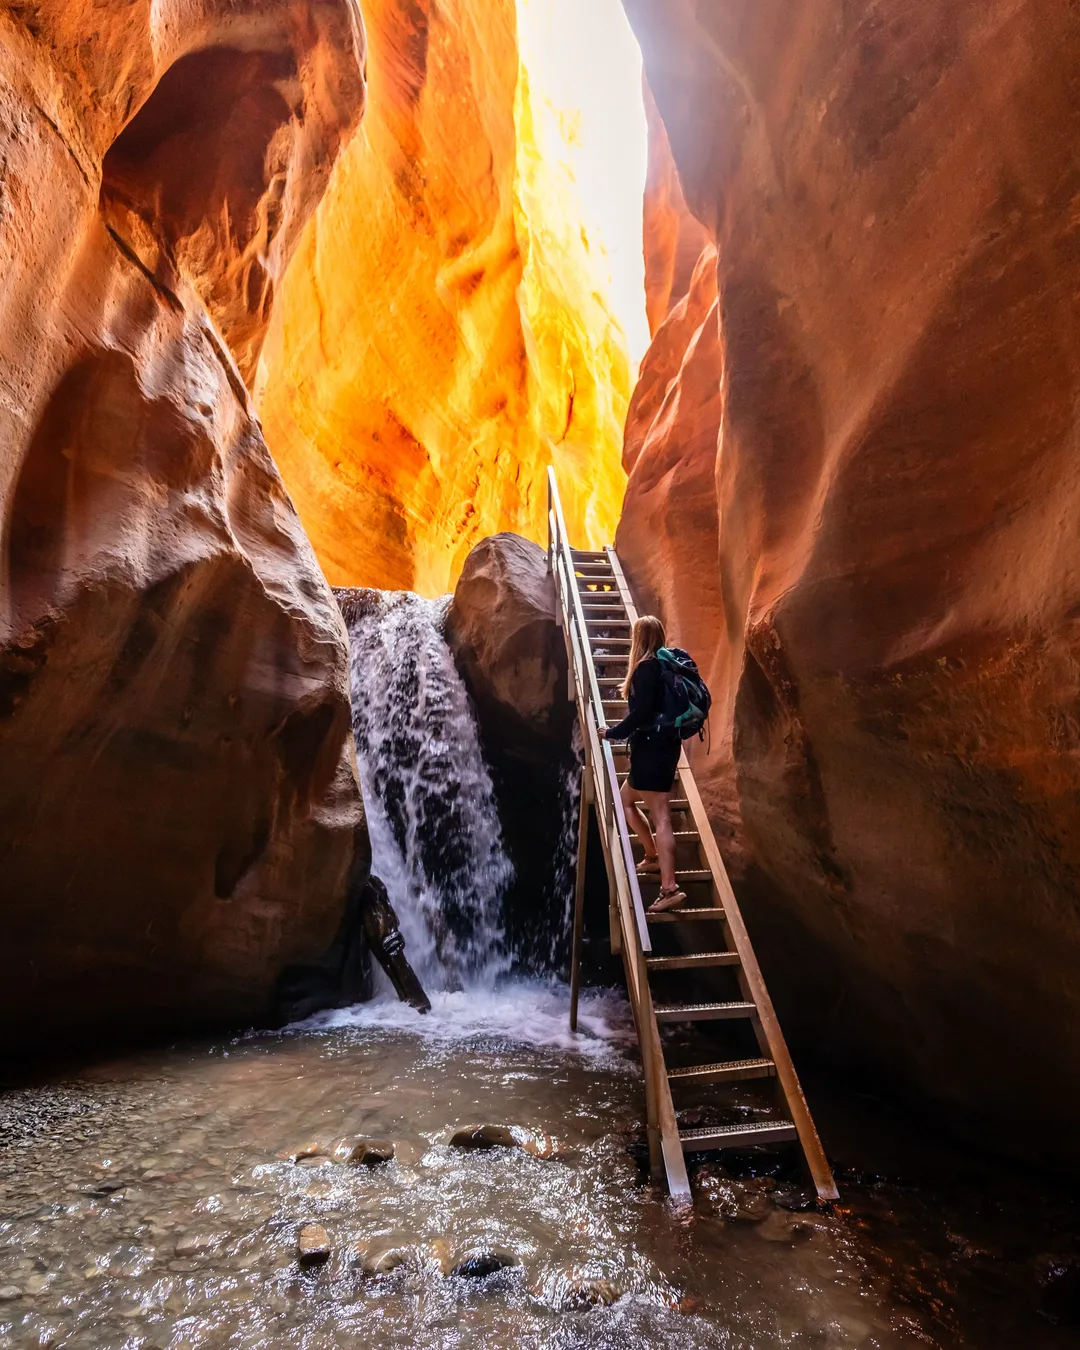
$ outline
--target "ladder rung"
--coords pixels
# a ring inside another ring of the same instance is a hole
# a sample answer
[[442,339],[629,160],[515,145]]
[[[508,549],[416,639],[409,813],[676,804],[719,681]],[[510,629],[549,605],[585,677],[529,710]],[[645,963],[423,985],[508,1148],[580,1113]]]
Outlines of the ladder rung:
[[680,1141],[685,1151],[692,1151],[750,1146],[789,1141],[797,1139],[797,1130],[791,1122],[761,1121],[733,1125],[680,1131]]
[[741,1081],[775,1076],[775,1066],[772,1060],[761,1058],[715,1063],[676,1069],[667,1071],[669,1080],[691,1082],[708,1082]]
[[695,969],[737,965],[741,962],[738,953],[733,951],[723,951],[672,956],[646,957],[646,965],[649,970]]
[[[598,627],[611,628],[630,628],[631,625],[628,619],[607,619],[598,617],[594,618],[586,617],[586,628]],[[603,639],[594,637],[595,641],[603,641]],[[619,639],[611,639],[614,641]]]
[[698,907],[688,907],[656,913],[649,913],[646,909],[646,918],[648,923],[699,921],[717,921],[725,919],[723,908],[715,906],[700,906]]
[[[713,876],[709,869],[677,869],[675,875],[677,881],[689,883],[697,883],[711,881]],[[659,882],[659,876],[639,878],[643,882]]]
[[[684,831],[673,831],[675,839],[697,838],[701,838],[697,830],[686,830]],[[635,837],[631,842],[635,847],[641,847]],[[620,779],[624,775],[619,775]]]
[[658,1023],[739,1019],[754,1017],[757,1011],[755,1004],[751,1002],[735,1001],[688,1004],[654,1005],[654,1015]]

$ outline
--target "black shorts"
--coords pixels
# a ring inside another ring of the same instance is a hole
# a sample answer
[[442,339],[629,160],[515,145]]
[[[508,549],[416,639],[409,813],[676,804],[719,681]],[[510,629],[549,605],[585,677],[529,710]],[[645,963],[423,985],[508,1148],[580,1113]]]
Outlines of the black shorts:
[[681,740],[672,729],[651,729],[633,733],[630,743],[630,760],[629,781],[632,788],[638,791],[668,793],[672,790],[681,749]]

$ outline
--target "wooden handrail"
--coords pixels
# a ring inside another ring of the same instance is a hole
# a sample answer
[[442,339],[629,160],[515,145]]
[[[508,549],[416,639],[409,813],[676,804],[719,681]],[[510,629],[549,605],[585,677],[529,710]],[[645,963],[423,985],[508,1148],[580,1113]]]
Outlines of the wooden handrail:
[[[615,825],[619,848],[611,850],[621,864],[630,897],[638,945],[643,953],[651,952],[652,946],[625,817],[617,807],[620,790],[610,742],[600,740],[596,730],[603,716],[603,703],[591,650],[582,600],[574,579],[574,564],[553,469],[548,468],[549,560],[556,575],[557,589],[564,612],[569,600],[568,631],[571,637],[567,652],[575,666],[578,685],[588,689],[588,716],[582,718],[583,729],[588,739],[594,778],[595,797],[605,825]],[[597,769],[598,764],[604,765],[602,775]]]

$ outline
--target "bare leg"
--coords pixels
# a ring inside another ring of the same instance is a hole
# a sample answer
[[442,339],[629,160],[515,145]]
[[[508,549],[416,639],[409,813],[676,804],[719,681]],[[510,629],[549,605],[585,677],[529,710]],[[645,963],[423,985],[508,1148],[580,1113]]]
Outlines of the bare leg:
[[675,856],[675,840],[671,817],[669,794],[658,792],[641,792],[655,829],[655,845],[661,865],[661,885],[664,890],[670,890],[676,887]]
[[636,803],[638,798],[647,794],[640,794],[632,789],[628,779],[623,784],[620,794],[628,825],[643,845],[646,858],[650,859],[658,857],[658,851],[649,822]]

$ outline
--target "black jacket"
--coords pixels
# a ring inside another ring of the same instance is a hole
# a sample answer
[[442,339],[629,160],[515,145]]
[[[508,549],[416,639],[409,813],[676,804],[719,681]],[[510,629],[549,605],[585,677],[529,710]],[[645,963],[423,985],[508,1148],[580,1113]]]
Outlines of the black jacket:
[[626,717],[615,726],[609,728],[607,734],[608,740],[626,740],[636,732],[655,728],[663,706],[663,676],[659,660],[654,657],[640,661],[632,676],[628,696],[628,712]]

